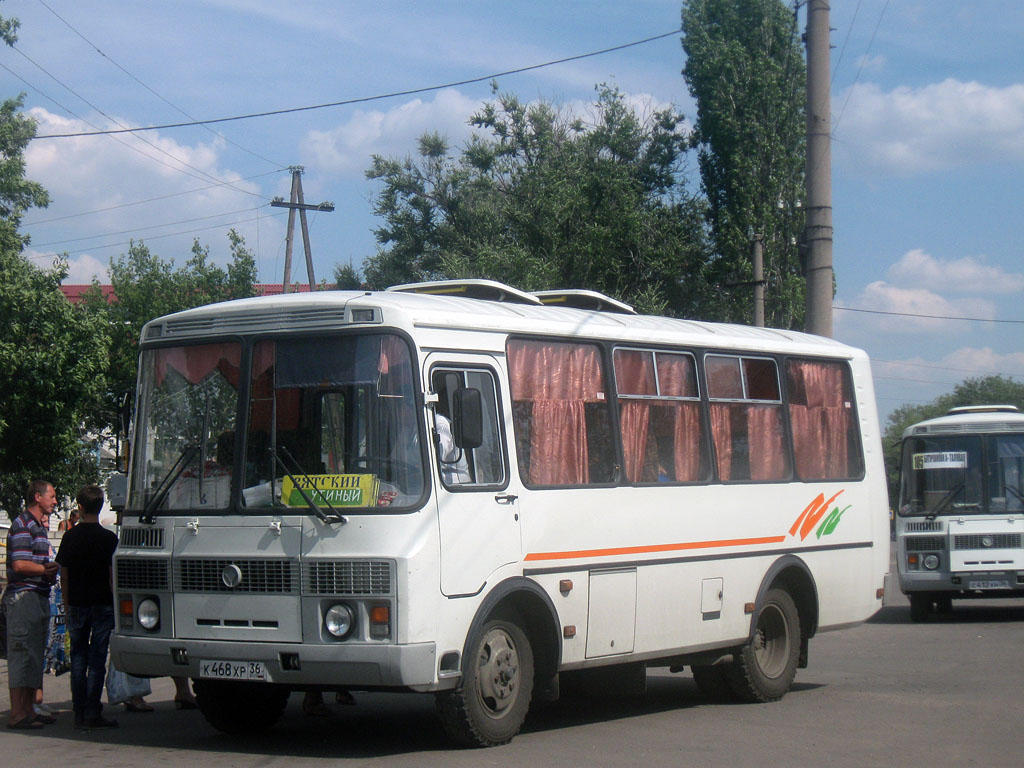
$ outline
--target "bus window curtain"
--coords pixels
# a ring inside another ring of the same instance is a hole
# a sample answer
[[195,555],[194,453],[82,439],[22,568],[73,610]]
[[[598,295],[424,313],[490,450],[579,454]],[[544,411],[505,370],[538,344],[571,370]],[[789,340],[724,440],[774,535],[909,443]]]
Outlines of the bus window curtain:
[[803,479],[845,479],[855,474],[849,462],[849,436],[852,429],[852,412],[848,405],[849,396],[846,392],[842,366],[838,363],[792,360],[787,363],[787,374],[790,404],[789,411],[792,429],[797,475]]
[[514,403],[522,405],[514,410],[522,415],[515,425],[518,432],[529,431],[529,449],[528,466],[524,466],[524,457],[520,454],[520,471],[529,483],[536,485],[578,485],[589,483],[589,455],[587,442],[586,403],[603,402],[605,398],[600,356],[597,347],[591,345],[540,341],[510,340],[507,347],[511,395]]
[[718,473],[720,479],[724,482],[728,482],[731,478],[733,445],[732,440],[731,408],[729,404],[714,403],[710,404],[711,429],[715,448]]
[[746,408],[749,448],[750,480],[764,481],[784,479],[788,475],[787,459],[788,455],[784,447],[781,411],[781,407],[772,405],[753,405]]
[[701,425],[700,406],[694,402],[675,402],[674,407],[675,413],[673,442],[675,479],[680,482],[692,482],[700,480],[701,437],[700,430]]

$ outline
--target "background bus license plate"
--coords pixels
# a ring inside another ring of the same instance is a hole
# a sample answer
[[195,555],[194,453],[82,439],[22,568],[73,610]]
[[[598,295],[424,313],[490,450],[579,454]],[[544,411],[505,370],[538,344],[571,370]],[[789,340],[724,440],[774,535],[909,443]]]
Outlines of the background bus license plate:
[[982,590],[989,589],[1006,589],[1010,587],[1008,581],[996,580],[975,580],[973,581],[969,581],[968,585],[969,589],[978,589]]
[[267,677],[264,662],[248,661],[229,661],[201,660],[200,665],[200,677],[233,680],[254,680],[265,681]]

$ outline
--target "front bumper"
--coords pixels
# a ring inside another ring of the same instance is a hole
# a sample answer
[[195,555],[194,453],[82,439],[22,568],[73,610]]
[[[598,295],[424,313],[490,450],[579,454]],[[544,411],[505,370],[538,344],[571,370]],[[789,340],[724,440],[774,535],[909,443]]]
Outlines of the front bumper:
[[111,659],[116,668],[135,675],[199,677],[199,663],[204,660],[259,661],[265,664],[269,682],[289,686],[333,686],[360,689],[402,689],[424,692],[453,688],[458,679],[437,679],[437,665],[435,643],[400,645],[310,645],[283,643],[245,643],[210,640],[184,640],[115,634],[111,638]]

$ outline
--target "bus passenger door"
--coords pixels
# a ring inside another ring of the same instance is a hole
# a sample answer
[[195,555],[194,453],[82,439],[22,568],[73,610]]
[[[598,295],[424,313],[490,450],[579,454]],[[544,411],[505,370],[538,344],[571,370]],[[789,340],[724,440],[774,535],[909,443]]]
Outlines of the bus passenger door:
[[505,440],[505,420],[497,362],[489,356],[459,354],[431,355],[427,362],[429,391],[437,396],[432,415],[432,472],[438,507],[441,559],[441,590],[446,596],[476,594],[496,568],[520,560],[521,548],[517,489],[511,488]]

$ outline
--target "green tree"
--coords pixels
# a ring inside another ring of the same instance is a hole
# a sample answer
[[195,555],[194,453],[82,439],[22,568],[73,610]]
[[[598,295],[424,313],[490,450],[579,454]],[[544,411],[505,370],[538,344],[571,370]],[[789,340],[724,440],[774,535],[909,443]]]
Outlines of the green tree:
[[889,484],[891,505],[897,504],[900,445],[904,430],[915,423],[944,415],[953,407],[976,405],[1014,405],[1024,413],[1024,384],[999,375],[992,375],[982,377],[968,378],[956,386],[952,392],[940,396],[931,402],[923,404],[906,404],[892,411],[887,418],[883,449]]
[[145,322],[160,316],[211,303],[254,296],[257,272],[255,260],[241,235],[232,230],[228,233],[231,257],[225,269],[209,261],[209,248],[194,240],[190,257],[181,268],[175,268],[172,260],[166,260],[155,254],[142,242],[132,242],[128,252],[111,260],[110,276],[114,299],[108,304],[96,282],[83,300],[88,312],[100,318],[108,327],[113,340],[108,371],[109,384],[102,405],[95,414],[95,422],[111,432],[117,428],[120,407],[126,395],[134,393],[137,371],[138,341]]
[[336,289],[341,290],[361,290],[364,286],[358,271],[350,264],[337,264],[334,270],[334,280]]
[[[83,428],[86,416],[105,388],[104,371],[108,341],[104,326],[84,312],[75,309],[64,298],[58,286],[66,274],[66,263],[60,258],[52,271],[41,270],[25,258],[23,251],[28,239],[17,231],[24,212],[33,207],[46,207],[50,198],[39,184],[25,178],[24,150],[36,132],[36,123],[21,113],[21,96],[0,103],[0,393],[0,507],[13,515],[20,510],[23,490],[31,478],[44,478],[53,482],[61,494],[74,494],[82,483],[96,479],[96,467]],[[0,36],[10,46],[16,41],[17,20],[0,18]]]
[[[796,247],[804,226],[798,205],[804,197],[805,129],[804,99],[806,74],[794,12],[781,0],[687,0],[682,8],[683,48],[687,56],[683,74],[698,108],[694,135],[703,187],[707,199],[715,256],[708,268],[708,281],[722,286],[752,280],[750,254],[752,237],[760,233],[764,237],[765,309],[767,325],[796,328],[803,325],[805,284]],[[735,287],[730,301],[723,300],[714,314],[720,318],[744,322],[751,316],[752,294],[749,288]]]
[[443,278],[492,278],[529,290],[557,287],[595,289],[634,305],[641,311],[693,316],[702,314],[707,299],[699,278],[706,252],[701,203],[685,191],[685,156],[688,139],[681,115],[671,110],[657,111],[645,119],[636,114],[617,89],[599,85],[589,124],[544,102],[526,106],[515,95],[501,94],[469,120],[480,130],[460,153],[453,153],[444,139],[433,132],[420,137],[417,157],[398,160],[375,156],[367,177],[384,183],[375,201],[375,211],[384,221],[375,232],[380,247],[363,268],[367,284],[377,289],[391,284]]

